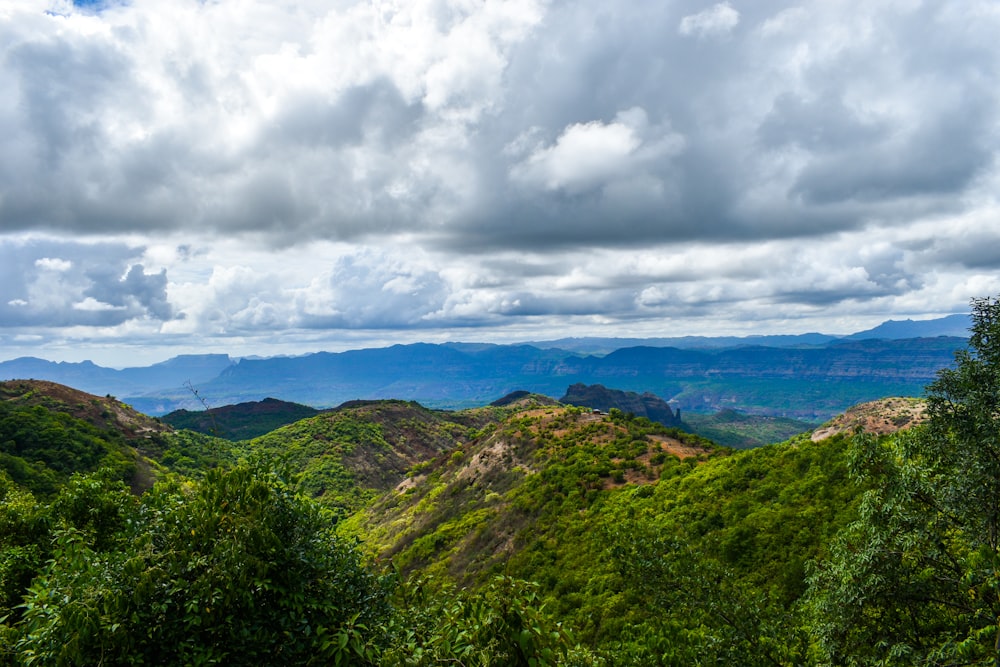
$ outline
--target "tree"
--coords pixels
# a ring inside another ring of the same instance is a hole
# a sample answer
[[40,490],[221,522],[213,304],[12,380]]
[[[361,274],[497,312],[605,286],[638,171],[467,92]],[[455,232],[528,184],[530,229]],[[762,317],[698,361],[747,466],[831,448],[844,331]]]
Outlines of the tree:
[[[365,567],[353,545],[335,535],[332,515],[314,502],[296,494],[282,476],[259,462],[210,473],[196,484],[160,484],[144,496],[134,511],[122,494],[81,491],[97,499],[103,515],[117,510],[130,517],[109,540],[106,524],[67,526],[58,532],[52,559],[29,589],[17,647],[22,663],[44,665],[124,664],[337,664],[346,651],[364,650],[367,640],[361,630],[374,627],[388,615],[388,585]],[[83,507],[70,498],[66,508]]]
[[936,381],[927,387],[930,418],[926,426],[885,438],[858,436],[851,447],[851,469],[865,489],[857,520],[839,535],[831,550],[831,557],[817,568],[810,580],[810,603],[819,662],[845,665],[1000,664],[1000,399],[1000,300],[985,298],[972,301],[972,325],[968,349],[957,353],[955,368],[941,370]]

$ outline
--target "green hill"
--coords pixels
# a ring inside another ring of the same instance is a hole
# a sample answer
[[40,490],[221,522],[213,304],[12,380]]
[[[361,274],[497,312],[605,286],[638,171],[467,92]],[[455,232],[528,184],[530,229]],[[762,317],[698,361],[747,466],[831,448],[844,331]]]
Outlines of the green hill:
[[166,414],[160,419],[165,423],[177,429],[186,429],[235,441],[250,439],[264,435],[282,426],[319,414],[319,410],[303,405],[266,397],[263,401],[253,401],[196,411],[181,409]]
[[[801,657],[805,640],[798,632],[807,563],[824,555],[830,538],[854,516],[858,489],[847,478],[844,436],[813,442],[804,437],[742,453],[721,447],[701,437],[614,409],[605,415],[522,392],[490,406],[454,412],[431,410],[407,401],[358,401],[288,424],[259,437],[234,443],[189,431],[176,431],[109,398],[100,399],[51,384],[8,387],[9,401],[54,420],[71,419],[116,443],[121,460],[146,466],[150,482],[173,471],[200,478],[212,467],[231,468],[240,457],[268,460],[291,473],[295,490],[340,515],[339,534],[360,541],[367,556],[390,566],[404,580],[403,593],[418,584],[424,602],[398,601],[404,617],[442,604],[481,605],[500,577],[532,582],[525,613],[543,613],[538,622],[555,623],[582,644],[575,658],[587,665],[616,657],[624,664],[646,664],[668,644],[680,665],[728,658],[752,650],[745,632],[725,620],[751,604],[771,626],[753,628],[756,640],[782,641],[781,660]],[[0,575],[23,582],[52,552],[44,529],[31,558],[16,560],[22,575]],[[53,479],[53,492],[75,472],[88,472],[102,466],[100,458]],[[689,593],[676,597],[674,581],[684,581]],[[425,630],[435,637],[447,631],[432,622]],[[705,584],[724,576],[727,586],[721,589]],[[113,523],[92,533],[113,532]]]
[[301,420],[240,444],[245,453],[253,452],[283,461],[299,474],[299,489],[327,506],[350,512],[359,509],[378,495],[403,481],[408,471],[472,439],[477,429],[495,409],[454,413],[430,410],[413,402],[385,400],[349,402],[334,410]]
[[[431,464],[348,520],[342,529],[363,539],[367,548],[406,575],[430,576],[475,587],[499,573],[536,582],[547,609],[588,645],[641,662],[654,659],[642,637],[688,646],[685,659],[695,660],[734,631],[717,615],[740,610],[689,609],[684,616],[673,615],[650,600],[664,568],[678,569],[692,580],[725,572],[735,589],[759,591],[773,603],[767,611],[788,621],[805,589],[805,563],[823,554],[826,542],[853,517],[858,489],[848,481],[844,438],[812,443],[807,437],[751,451],[731,452],[700,438],[616,411],[607,416],[563,405],[524,408],[489,428],[483,435]],[[787,658],[802,650],[800,638],[790,634]],[[654,560],[659,557],[656,573],[643,569]],[[656,541],[669,536],[669,547]]]
[[0,664],[148,664],[165,650],[173,664],[225,664],[480,665],[983,665],[995,663],[1000,584],[998,434],[1000,302],[977,300],[970,348],[928,388],[926,400],[893,399],[862,405],[816,430],[772,444],[739,451],[616,409],[601,413],[517,392],[487,407],[447,412],[400,400],[354,402],[236,443],[163,426],[116,402],[30,382],[3,388],[0,487]]

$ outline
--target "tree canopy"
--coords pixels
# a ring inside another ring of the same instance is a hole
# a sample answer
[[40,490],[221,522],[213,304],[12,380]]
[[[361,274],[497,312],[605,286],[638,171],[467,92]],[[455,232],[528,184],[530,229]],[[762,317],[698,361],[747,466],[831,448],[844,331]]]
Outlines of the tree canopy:
[[938,379],[927,388],[930,417],[927,426],[881,439],[865,436],[856,438],[851,455],[851,470],[867,490],[862,499],[859,516],[833,543],[832,556],[817,569],[811,580],[812,616],[819,662],[850,665],[983,664],[1000,663],[1000,458],[1000,300],[985,298],[974,300],[969,348],[957,354],[955,368],[941,370]]

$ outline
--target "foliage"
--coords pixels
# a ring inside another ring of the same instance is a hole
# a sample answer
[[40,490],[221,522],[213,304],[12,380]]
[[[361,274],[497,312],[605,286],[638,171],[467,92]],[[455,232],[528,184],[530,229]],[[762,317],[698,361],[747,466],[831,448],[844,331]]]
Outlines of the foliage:
[[812,577],[811,607],[819,661],[850,665],[989,664],[1000,659],[1000,470],[1000,300],[978,299],[973,302],[973,323],[969,349],[956,355],[957,367],[941,371],[938,380],[928,387],[929,423],[924,427],[883,439],[857,437],[852,450],[852,472],[866,487],[859,518],[836,539],[831,556]]
[[419,579],[401,586],[397,594],[397,611],[390,629],[393,644],[381,657],[380,665],[415,667],[443,664],[457,664],[469,667],[541,667],[566,664],[571,660],[578,665],[594,661],[594,656],[572,644],[572,639],[561,624],[554,622],[546,613],[536,585],[498,574],[476,590],[457,589],[451,584],[437,585],[434,581]]
[[[0,471],[0,619],[11,620],[17,616],[16,608],[32,579],[42,566],[46,555],[44,546],[49,533],[49,519],[46,511],[36,501],[30,492],[16,485],[5,472]],[[0,642],[0,657],[6,644]]]
[[37,494],[50,495],[75,472],[91,472],[101,467],[112,468],[119,477],[125,478],[134,470],[134,457],[120,435],[110,431],[102,431],[85,421],[40,405],[29,407],[0,400],[0,466],[15,482]]
[[240,448],[227,440],[188,430],[179,430],[161,435],[156,438],[157,447],[150,452],[162,467],[174,473],[190,478],[201,478],[211,469],[232,466],[237,462],[242,452]]
[[[293,492],[284,477],[258,462],[207,474],[204,481],[193,484],[162,483],[135,503],[115,489],[86,489],[92,497],[78,508],[89,507],[94,516],[116,515],[112,527],[100,522],[91,527],[67,524],[57,532],[51,560],[30,587],[19,626],[18,657],[26,665],[140,664],[253,664],[283,662],[294,664],[334,660],[357,647],[348,630],[373,626],[387,614],[387,584],[364,566],[352,545],[335,536],[329,513]],[[66,499],[70,508],[78,493]]]
[[815,443],[802,436],[786,443],[740,452],[689,471],[678,469],[668,472],[651,493],[616,498],[606,512],[604,534],[631,605],[646,612],[634,616],[629,628],[621,628],[620,652],[640,663],[683,664],[801,664],[809,642],[802,628],[800,601],[806,589],[805,563],[824,554],[828,540],[851,519],[855,487],[847,482],[844,439],[834,438]]

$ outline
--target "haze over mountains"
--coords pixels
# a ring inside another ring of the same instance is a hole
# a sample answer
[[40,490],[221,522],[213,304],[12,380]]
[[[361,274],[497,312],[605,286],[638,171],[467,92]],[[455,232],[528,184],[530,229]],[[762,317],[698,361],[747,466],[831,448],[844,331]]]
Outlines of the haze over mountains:
[[89,363],[56,363],[28,357],[0,363],[0,379],[31,378],[61,382],[95,394],[114,394],[147,414],[163,414],[179,408],[198,409],[274,397],[323,409],[354,399],[394,398],[416,400],[428,406],[453,408],[484,405],[515,390],[526,390],[558,398],[573,384],[600,384],[627,391],[650,392],[685,411],[710,412],[728,407],[754,413],[822,420],[857,402],[893,395],[920,395],[939,369],[952,364],[954,352],[964,346],[969,317],[961,315],[927,321],[887,322],[874,329],[842,337],[814,334],[744,338],[573,339],[514,345],[476,343],[416,344],[289,357],[235,360],[226,355],[183,355],[152,366],[114,370]]

